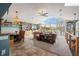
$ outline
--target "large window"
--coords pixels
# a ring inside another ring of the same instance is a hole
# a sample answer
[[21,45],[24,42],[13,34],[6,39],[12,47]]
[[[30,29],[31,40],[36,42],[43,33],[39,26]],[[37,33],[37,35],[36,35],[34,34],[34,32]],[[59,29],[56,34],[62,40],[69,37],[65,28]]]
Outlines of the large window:
[[60,18],[49,18],[45,20],[42,22],[42,23],[44,27],[49,27],[50,29],[50,26],[53,32],[54,30],[57,34],[61,35],[64,35],[65,29],[64,31],[65,27],[64,19]]
[[11,33],[15,34],[17,30],[18,33],[20,29],[20,26],[17,24],[7,23],[5,26],[4,22],[1,26],[1,33]]

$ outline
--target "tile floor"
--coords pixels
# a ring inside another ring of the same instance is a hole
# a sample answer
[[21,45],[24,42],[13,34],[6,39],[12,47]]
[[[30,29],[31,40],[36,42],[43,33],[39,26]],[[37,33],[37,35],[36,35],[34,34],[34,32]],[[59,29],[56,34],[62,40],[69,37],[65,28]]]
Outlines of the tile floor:
[[11,47],[11,56],[58,56],[54,53],[52,53],[48,51],[42,49],[34,46],[33,43],[33,41],[31,40],[25,40],[25,42],[24,43],[16,44],[15,46]]
[[[24,43],[16,44],[12,47],[11,46],[11,50],[10,55],[15,56],[58,56],[60,55],[52,52],[46,51],[48,50],[42,49],[40,48],[35,46],[34,44],[35,44],[33,39],[33,35],[29,35],[25,34],[25,39]],[[55,49],[60,49],[58,51],[63,52],[64,54],[64,51],[66,55],[69,55],[67,54],[71,55],[71,53],[69,49],[65,39],[62,39],[61,36],[59,40],[57,39],[56,38],[57,43],[55,45]],[[39,44],[38,43],[38,45],[39,45]],[[63,47],[63,48],[62,49],[62,47]],[[54,49],[54,51],[55,51],[55,50]],[[62,51],[62,50],[63,50],[63,51]]]

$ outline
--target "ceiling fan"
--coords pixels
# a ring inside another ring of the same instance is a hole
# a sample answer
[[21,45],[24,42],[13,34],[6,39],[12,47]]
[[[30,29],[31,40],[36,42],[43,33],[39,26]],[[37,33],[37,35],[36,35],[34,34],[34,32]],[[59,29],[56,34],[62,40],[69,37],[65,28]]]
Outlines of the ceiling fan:
[[38,12],[39,15],[42,16],[47,17],[48,16],[48,12],[44,9],[39,9]]

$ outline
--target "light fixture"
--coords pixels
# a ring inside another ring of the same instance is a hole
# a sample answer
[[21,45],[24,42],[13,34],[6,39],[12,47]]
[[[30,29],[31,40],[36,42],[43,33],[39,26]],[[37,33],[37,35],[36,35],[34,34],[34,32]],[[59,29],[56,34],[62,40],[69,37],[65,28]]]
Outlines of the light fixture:
[[73,13],[74,17],[74,20],[78,20],[76,18],[77,13]]
[[62,14],[62,9],[59,9],[59,18],[61,18]]
[[14,18],[14,22],[19,23],[20,21],[20,20],[17,15],[18,11],[16,11],[16,17]]
[[47,10],[44,9],[40,9],[37,11],[40,16],[43,16],[47,17],[48,15]]

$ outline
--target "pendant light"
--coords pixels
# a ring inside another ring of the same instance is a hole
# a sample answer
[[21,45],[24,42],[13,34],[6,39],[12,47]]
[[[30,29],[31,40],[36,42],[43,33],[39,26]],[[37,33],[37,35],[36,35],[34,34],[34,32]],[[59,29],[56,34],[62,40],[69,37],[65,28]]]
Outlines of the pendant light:
[[15,24],[16,23],[20,23],[20,20],[17,15],[18,15],[18,11],[16,11],[16,17],[14,19]]

